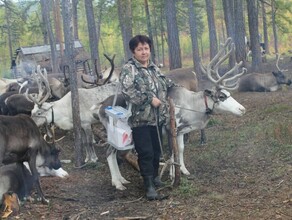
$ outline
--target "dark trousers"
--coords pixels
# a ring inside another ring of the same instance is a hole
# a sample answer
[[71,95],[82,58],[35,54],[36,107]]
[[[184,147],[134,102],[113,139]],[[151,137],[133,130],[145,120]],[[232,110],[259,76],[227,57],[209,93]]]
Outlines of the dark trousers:
[[[160,145],[158,137],[157,127],[155,126],[140,126],[142,127],[138,127],[132,128],[133,133],[133,137],[135,148],[138,154],[138,162],[140,170],[140,173],[142,177],[149,176],[153,176],[154,178],[158,176],[159,164],[161,153]],[[159,130],[160,136],[161,137],[162,132],[162,128],[163,127],[159,126]]]

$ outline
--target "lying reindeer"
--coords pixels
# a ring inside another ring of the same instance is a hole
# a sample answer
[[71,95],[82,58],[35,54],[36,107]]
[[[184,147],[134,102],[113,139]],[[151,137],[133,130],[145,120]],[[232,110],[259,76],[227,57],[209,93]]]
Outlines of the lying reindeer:
[[266,73],[252,73],[242,76],[239,83],[238,91],[243,92],[270,92],[277,91],[280,87],[282,85],[289,85],[291,84],[291,80],[287,78],[284,74],[284,70],[281,70],[278,65],[278,64],[280,57],[279,55],[278,57],[276,65],[278,72]]
[[[0,184],[0,206],[1,204],[1,199],[3,194],[7,192],[15,192],[20,200],[25,200],[27,196],[29,196],[33,186],[33,177],[30,170],[28,162],[23,162],[23,166],[21,163],[14,163],[5,165],[0,167],[0,177],[1,175]],[[37,170],[40,176],[57,176],[63,178],[69,175],[67,172],[61,168],[57,169],[51,169],[44,165],[45,160],[39,152],[36,158],[36,164]],[[24,192],[26,188],[27,192]]]
[[[238,78],[245,72],[245,68],[240,74],[238,71],[242,64],[242,62],[238,63],[230,70],[222,76],[219,75],[218,70],[220,64],[229,57],[230,54],[234,52],[234,44],[231,44],[231,40],[230,37],[219,51],[217,55],[210,62],[207,67],[203,69],[208,78],[214,85],[213,89],[208,89],[198,92],[193,92],[183,87],[174,87],[168,92],[168,96],[173,100],[175,107],[175,117],[177,128],[177,135],[178,151],[181,172],[186,175],[190,175],[190,172],[185,167],[183,154],[184,152],[184,144],[183,135],[197,129],[204,129],[208,122],[212,114],[223,114],[230,113],[239,116],[243,115],[245,112],[245,108],[233,98],[227,90],[233,90],[237,89],[238,83]],[[109,156],[107,158],[109,165],[112,181],[112,185],[116,187],[116,189],[123,190],[127,188],[123,184],[130,183],[121,175],[116,158],[117,150],[111,146],[108,151]],[[105,126],[106,127],[107,118],[102,117],[106,115],[101,112],[106,106],[102,105],[100,106],[96,105],[95,108],[100,109],[99,115],[100,119]],[[174,179],[174,170],[172,165],[170,171],[170,176]],[[225,53],[226,48],[231,48],[226,55]],[[117,103],[123,103],[123,100],[118,99]],[[231,77],[229,76],[234,73],[238,73]],[[168,126],[167,129],[169,131]]]
[[[2,195],[8,192],[12,192],[16,193],[20,201],[26,200],[28,196],[29,196],[32,189],[33,183],[33,177],[30,172],[28,168],[26,167],[21,163],[10,163],[12,164],[5,165],[0,167],[0,174],[1,178],[0,183],[0,196],[2,199]],[[2,203],[1,199],[0,201],[0,205]]]
[[[41,135],[40,131],[35,123],[30,117],[26,115],[21,114],[16,116],[0,116],[0,166],[3,166],[3,164],[18,163],[28,162],[33,178],[33,182],[37,188],[39,199],[44,203],[48,203],[49,201],[45,199],[44,195],[41,188],[39,180],[39,175],[37,170],[36,163],[37,155],[40,154],[44,159],[44,165],[51,169],[59,169],[61,165],[58,155],[60,151],[55,147],[54,143],[52,144],[47,143]],[[24,193],[28,194],[27,189]]]

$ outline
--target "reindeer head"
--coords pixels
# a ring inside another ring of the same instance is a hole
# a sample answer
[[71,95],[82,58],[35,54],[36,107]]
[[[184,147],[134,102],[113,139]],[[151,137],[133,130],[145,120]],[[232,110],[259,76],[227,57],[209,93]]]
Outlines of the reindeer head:
[[45,68],[44,69],[42,73],[40,66],[41,65],[38,65],[36,71],[37,72],[32,73],[32,77],[33,77],[38,86],[38,93],[37,97],[31,96],[32,95],[28,94],[28,90],[26,90],[26,97],[32,101],[39,106],[41,106],[51,95],[51,91],[49,83],[47,77],[47,72]]
[[235,63],[234,67],[232,68],[221,76],[219,73],[219,68],[222,63],[235,51],[235,46],[232,42],[231,38],[228,38],[225,43],[220,49],[213,59],[209,63],[205,68],[201,63],[201,70],[215,86],[210,90],[205,90],[205,95],[211,98],[214,103],[213,109],[214,109],[218,112],[230,112],[236,115],[241,115],[245,113],[245,108],[234,99],[231,96],[229,90],[236,90],[239,85],[239,77],[243,75],[247,71],[244,67],[239,73],[239,69],[242,65],[242,61],[239,63]]
[[47,122],[47,119],[44,113],[45,112],[46,112],[51,108],[51,104],[49,103],[45,103],[51,95],[51,91],[49,83],[47,77],[47,72],[45,68],[42,73],[40,66],[38,65],[35,73],[32,74],[32,75],[38,86],[38,94],[35,96],[28,94],[28,90],[27,89],[25,94],[27,98],[28,99],[34,102],[34,107],[31,113],[32,113],[32,117],[36,124],[39,126]]
[[278,53],[277,55],[277,59],[276,66],[278,70],[278,72],[274,72],[274,70],[272,73],[276,79],[278,84],[282,84],[291,85],[291,81],[289,78],[288,80],[284,73],[285,72],[289,70],[280,69],[279,66],[280,55]]

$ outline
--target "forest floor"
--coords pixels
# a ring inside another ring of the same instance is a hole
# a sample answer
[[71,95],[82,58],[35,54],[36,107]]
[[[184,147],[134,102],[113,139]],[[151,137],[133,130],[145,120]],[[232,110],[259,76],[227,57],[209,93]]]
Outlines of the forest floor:
[[[100,161],[96,164],[90,164],[81,169],[74,168],[74,162],[67,164],[63,164],[63,168],[69,173],[69,177],[63,179],[56,177],[41,177],[41,185],[46,196],[50,201],[49,205],[28,202],[23,205],[18,216],[12,216],[8,219],[66,219],[74,220],[113,219],[117,220],[138,219],[168,220],[191,219],[257,219],[285,220],[292,219],[292,89],[285,86],[280,90],[272,93],[244,93],[232,92],[233,97],[241,103],[248,110],[242,118],[231,115],[214,115],[206,128],[207,144],[199,146],[199,132],[194,132],[190,142],[186,144],[184,157],[186,166],[191,173],[190,177],[182,176],[180,185],[173,189],[166,174],[163,179],[170,186],[160,190],[161,194],[168,195],[168,199],[160,201],[147,201],[144,196],[144,191],[139,173],[135,170],[125,161],[120,164],[121,174],[132,183],[126,185],[127,189],[123,191],[116,190],[111,184],[110,174],[106,159],[106,146],[96,146],[96,152]],[[67,132],[65,138],[60,143],[62,150],[60,158],[74,161],[73,133]],[[292,62],[287,66],[292,76]]]

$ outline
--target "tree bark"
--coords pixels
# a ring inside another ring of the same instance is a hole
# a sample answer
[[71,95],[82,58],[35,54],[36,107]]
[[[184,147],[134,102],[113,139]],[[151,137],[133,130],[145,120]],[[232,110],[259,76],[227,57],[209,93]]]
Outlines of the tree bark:
[[277,28],[276,21],[275,16],[276,18],[276,13],[275,0],[273,0],[271,1],[272,9],[272,23],[273,31],[274,41],[274,45],[275,53],[278,54],[278,41]]
[[60,9],[60,0],[54,0],[54,18],[55,25],[56,41],[60,46],[60,55],[61,61],[64,53],[63,39],[62,30],[61,22]]
[[77,76],[75,68],[74,51],[74,40],[73,27],[72,22],[73,24],[72,6],[70,0],[62,0],[62,8],[63,22],[65,42],[65,57],[66,63],[69,68],[70,78],[71,100],[72,105],[73,125],[74,136],[75,156],[75,167],[81,167],[84,162],[82,155],[83,155],[82,146],[81,148],[82,143],[81,138],[82,138],[81,133],[81,124],[80,115],[79,98],[77,84]]
[[266,54],[270,54],[269,45],[268,31],[267,20],[265,5],[265,3],[263,0],[261,3],[262,9],[263,25],[264,40],[265,48],[265,52]]
[[243,61],[243,66],[246,66],[246,54],[245,37],[246,35],[244,18],[243,11],[243,3],[241,0],[237,0],[235,1],[234,2],[234,15],[235,27],[235,31],[234,35],[235,35],[234,39],[235,47],[236,48],[235,53],[236,61],[238,62]]
[[182,67],[181,56],[180,46],[178,30],[176,15],[176,9],[175,0],[167,0],[165,3],[165,10],[167,27],[168,47],[169,62],[169,66],[170,70]]
[[98,41],[96,27],[95,22],[95,18],[93,8],[92,0],[85,0],[85,6],[87,22],[88,32],[89,36],[89,40],[91,56],[92,64],[93,64],[95,68],[92,68],[94,76],[98,78],[99,78],[98,73],[102,72],[101,71],[101,69],[99,55],[98,44],[97,46]]
[[259,38],[258,25],[258,14],[256,2],[253,0],[247,0],[248,18],[248,22],[250,38],[250,44],[252,55],[252,70],[255,71],[260,71],[261,66],[262,62],[261,55]]
[[209,34],[210,50],[210,59],[211,61],[216,54],[217,54],[218,50],[218,46],[216,28],[215,24],[214,9],[214,4],[212,0],[206,0],[206,7],[208,23]]
[[188,12],[189,18],[189,23],[191,36],[192,46],[193,62],[195,73],[196,73],[198,78],[201,78],[200,61],[199,49],[197,32],[198,32],[197,28],[197,24],[195,10],[193,2],[193,0],[188,0],[187,3]]
[[52,72],[55,73],[60,72],[59,67],[58,57],[57,54],[56,43],[54,34],[52,30],[50,18],[50,4],[49,6],[50,1],[46,0],[40,0],[43,17],[45,19],[44,22],[49,38],[51,53],[51,58]]
[[[154,32],[156,33],[155,36],[155,45],[154,50],[156,51],[155,55],[154,59],[155,58],[158,65],[162,63],[161,61],[160,50],[158,38],[159,36],[158,32],[159,33],[158,29],[159,27],[157,13],[156,11],[157,5],[154,3],[156,5],[152,6],[156,9],[154,11],[153,9],[154,25]],[[157,57],[156,55],[157,53]]]
[[164,47],[165,39],[164,41],[165,37],[164,39],[165,30],[163,24],[163,9],[161,6],[160,13],[160,24],[161,30],[160,34],[161,42],[162,58],[162,63],[164,67],[165,65],[165,45]]
[[[8,41],[9,51],[10,60],[12,61],[13,53],[12,44],[11,35],[11,31],[10,16],[10,11],[8,7],[5,7],[5,17],[7,28]],[[6,2],[7,1],[3,2],[6,3]]]
[[[233,42],[235,38],[234,33],[234,13],[233,0],[222,0],[223,5],[224,17],[225,24],[227,33],[227,36],[232,38]],[[232,53],[229,58],[229,67],[232,68],[235,64],[235,55],[236,54]]]
[[76,40],[80,39],[79,38],[78,23],[78,11],[77,6],[79,2],[79,0],[72,0],[72,6],[73,22],[74,38]]
[[152,31],[152,27],[150,18],[150,14],[149,9],[148,0],[144,0],[145,11],[146,13],[147,28],[149,37],[152,42],[151,58],[154,63],[156,63],[155,54],[154,43]]
[[125,61],[132,57],[132,53],[129,48],[129,42],[132,37],[132,17],[131,0],[119,0],[117,1],[118,5],[118,9],[119,21],[122,35],[123,43],[125,58],[126,59]]

